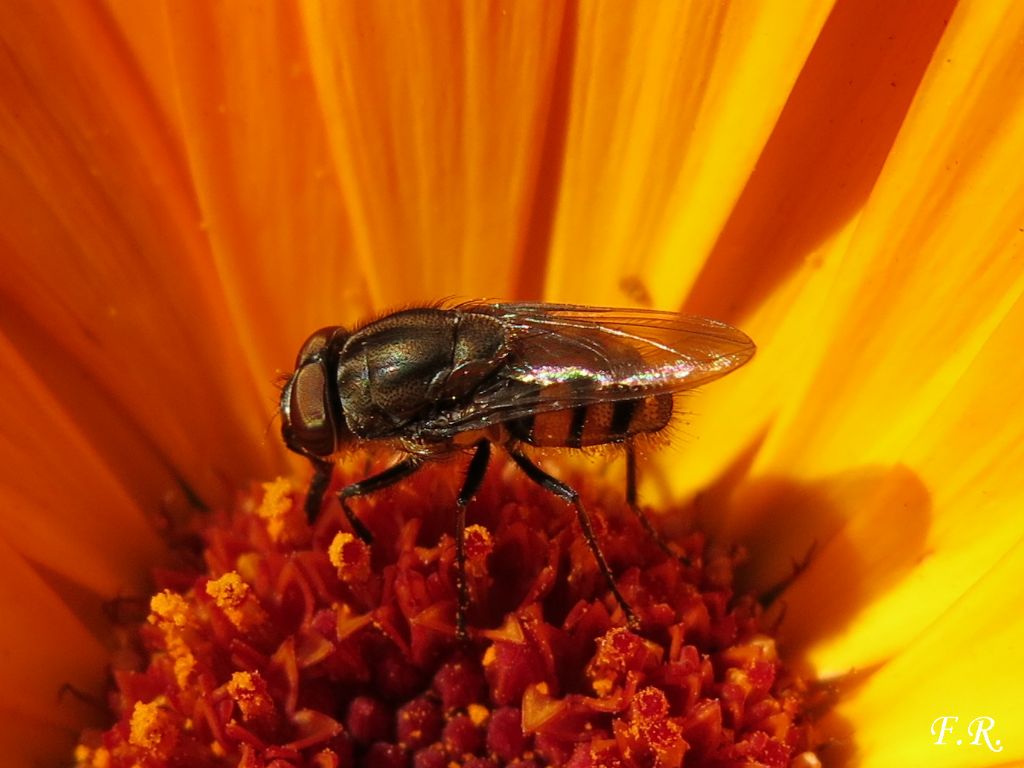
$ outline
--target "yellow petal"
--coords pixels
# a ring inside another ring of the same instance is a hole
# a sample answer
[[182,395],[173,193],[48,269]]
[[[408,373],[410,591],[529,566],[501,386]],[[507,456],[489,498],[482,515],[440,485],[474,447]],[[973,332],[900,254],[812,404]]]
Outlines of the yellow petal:
[[645,4],[585,3],[579,7],[579,29],[572,39],[573,68],[565,150],[546,291],[552,299],[615,305],[640,301],[664,308],[679,307],[748,177],[829,11],[830,2],[800,2],[748,4],[676,3]]
[[784,321],[795,288],[803,288],[824,265],[822,253],[835,250],[835,242],[868,200],[939,44],[955,2],[946,0],[919,5],[900,3],[837,3],[832,7],[751,170],[740,195],[720,229],[697,279],[690,285],[685,308],[698,313],[713,313],[737,319],[753,314],[764,324],[761,308],[768,300],[778,308],[772,314],[776,322]]
[[[856,764],[868,768],[896,765],[963,766],[1010,766],[1024,761],[1024,746],[1018,736],[1024,713],[1024,699],[1020,695],[1020,639],[1024,633],[1024,625],[1015,598],[1024,582],[1024,540],[1020,539],[914,641],[906,644],[895,658],[869,676],[862,686],[840,702],[837,714],[855,724]],[[978,718],[992,718],[988,739],[978,733]],[[940,734],[940,717],[957,717],[944,723],[954,731]],[[943,744],[935,743],[943,735]]]
[[[1019,265],[1024,246],[1019,227],[1024,217],[1024,184],[1015,166],[1024,142],[1024,110],[1014,96],[1024,85],[1024,70],[1019,63],[1019,33],[1024,27],[1024,9],[1013,3],[996,13],[990,3],[958,12],[851,245],[847,263],[855,270],[836,286],[837,304],[843,307],[831,346],[806,393],[780,420],[765,446],[758,466],[766,472],[786,470],[792,478],[815,476],[846,466],[885,466],[902,461],[929,493],[928,519],[915,521],[924,529],[919,542],[909,539],[901,556],[928,560],[913,571],[913,579],[872,602],[869,615],[860,617],[842,637],[822,642],[814,658],[829,668],[872,663],[902,645],[936,617],[1021,535],[1017,509],[1021,495],[1019,435],[1024,428],[1017,403],[1024,367],[1018,352],[1024,329],[1024,276]],[[846,546],[871,553],[871,526],[861,525],[861,536],[845,530]],[[870,504],[866,514],[880,525],[905,526],[908,520],[885,522],[884,510]],[[893,564],[883,557],[870,566],[883,572]],[[901,253],[928,253],[928,259],[901,258]],[[902,506],[890,506],[891,519],[904,514]],[[961,105],[953,115],[947,114],[950,103]]]
[[952,21],[868,204],[848,245],[830,297],[832,308],[817,331],[830,341],[807,391],[796,391],[765,448],[761,465],[786,467],[800,474],[826,472],[856,462],[898,460],[942,404],[1024,288],[1020,259],[1024,246],[1019,224],[1024,218],[1024,181],[1016,166],[1024,141],[1024,103],[1017,98],[1024,84],[1019,35],[1024,25],[1024,8],[1012,2],[1000,11],[996,3],[961,8]]
[[[1024,358],[1017,354],[1024,331],[1024,303],[1021,299],[947,398],[944,409],[934,418],[907,452],[908,467],[897,473],[903,480],[895,486],[875,482],[859,494],[849,494],[846,512],[850,521],[823,538],[813,566],[786,596],[788,614],[786,635],[799,645],[813,641],[810,657],[821,674],[831,675],[880,663],[910,644],[952,605],[971,593],[990,566],[1017,551],[1024,532],[1019,513],[1024,497],[1019,468],[1024,464],[1020,424],[1013,419],[1020,381],[1024,381]],[[821,518],[801,528],[804,537],[821,530]],[[822,621],[822,609],[830,616],[845,616],[845,624]],[[787,510],[775,510],[781,518]]]
[[[686,309],[737,321],[758,343],[758,355],[748,368],[683,402],[695,415],[665,461],[684,468],[676,492],[705,487],[735,455],[766,443],[752,471],[791,473],[791,456],[774,460],[775,444],[786,441],[817,459],[820,437],[807,441],[801,427],[808,423],[820,432],[829,428],[843,406],[833,400],[838,381],[818,381],[819,376],[830,375],[855,392],[862,378],[883,367],[870,359],[854,370],[848,359],[865,345],[864,336],[888,345],[890,330],[857,306],[865,283],[877,282],[895,252],[885,243],[891,219],[862,223],[864,205],[875,211],[874,197],[880,176],[903,190],[906,176],[890,170],[893,143],[914,146],[904,127],[908,110],[917,110],[916,87],[929,78],[945,28],[947,16],[941,5],[878,4],[869,9],[852,4],[837,6],[827,19],[751,174],[687,298]],[[820,469],[819,475],[849,468],[849,451],[860,449],[848,440],[836,445],[836,461]],[[836,340],[833,328],[848,319],[860,337]],[[912,306],[902,306],[897,322],[922,315],[920,299]],[[933,274],[929,259],[906,258],[924,276]],[[920,221],[923,230],[941,225],[927,211]],[[899,286],[882,292],[886,300],[900,302]],[[878,241],[859,246],[866,229],[877,233]],[[901,253],[931,253],[915,244],[904,244]],[[930,316],[949,308],[935,303]],[[787,421],[798,416],[807,420],[798,426]],[[900,398],[889,397],[892,407],[902,407]],[[829,410],[825,421],[814,406]],[[900,222],[907,214],[904,206],[895,217]],[[805,403],[810,397],[813,411],[807,415]],[[902,369],[917,361],[899,360]],[[685,215],[704,216],[700,208]]]

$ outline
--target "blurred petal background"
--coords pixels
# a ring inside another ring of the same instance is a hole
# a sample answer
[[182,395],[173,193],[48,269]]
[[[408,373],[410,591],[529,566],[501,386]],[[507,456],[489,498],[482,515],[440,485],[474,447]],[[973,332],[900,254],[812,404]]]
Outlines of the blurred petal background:
[[[391,307],[449,296],[535,299],[682,309],[737,323],[760,345],[754,365],[690,399],[692,409],[671,448],[650,456],[646,501],[694,500],[692,519],[723,539],[748,546],[750,588],[776,583],[813,544],[814,558],[784,595],[783,649],[821,678],[855,673],[837,708],[854,765],[1004,765],[1024,758],[1020,611],[1024,418],[1018,402],[1024,379],[1024,5],[1011,0],[980,3],[855,1],[616,3],[65,2],[0,4],[0,420],[0,743],[9,765],[59,765],[89,713],[60,687],[99,693],[113,637],[101,606],[115,596],[139,594],[164,550],[155,524],[161,507],[185,498],[216,506],[241,484],[293,469],[276,438],[274,381],[308,331]],[[966,725],[978,716],[992,717],[991,747],[968,740]],[[938,746],[932,723],[941,716],[958,716],[957,733]]]

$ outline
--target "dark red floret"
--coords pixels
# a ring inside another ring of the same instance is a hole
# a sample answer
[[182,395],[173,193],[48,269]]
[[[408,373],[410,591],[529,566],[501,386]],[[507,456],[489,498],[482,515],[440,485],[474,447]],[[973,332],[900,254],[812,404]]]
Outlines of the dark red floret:
[[447,469],[441,464],[388,491],[358,502],[357,512],[375,538],[370,548],[351,536],[336,501],[330,501],[313,530],[305,522],[302,495],[281,484],[243,496],[234,508],[199,520],[204,570],[163,571],[147,618],[135,636],[137,666],[115,670],[111,704],[118,721],[108,731],[86,734],[76,754],[76,768],[475,768],[567,766],[573,768],[784,766],[815,747],[804,710],[808,686],[783,666],[754,599],[733,593],[734,554],[707,547],[700,533],[673,543],[686,560],[665,555],[615,493],[584,493],[604,552],[641,626],[633,630],[598,569],[570,508],[527,481],[505,483],[496,467],[470,508],[468,641],[455,636],[456,580],[452,500],[435,488]]
[[415,750],[433,743],[439,740],[444,722],[440,703],[428,696],[421,696],[404,705],[398,710],[396,726],[399,743],[410,749]]

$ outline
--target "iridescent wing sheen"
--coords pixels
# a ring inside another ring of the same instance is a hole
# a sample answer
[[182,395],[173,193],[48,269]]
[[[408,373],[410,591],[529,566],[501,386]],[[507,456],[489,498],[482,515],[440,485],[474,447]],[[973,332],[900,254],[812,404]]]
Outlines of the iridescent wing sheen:
[[457,311],[484,314],[501,319],[509,337],[509,355],[493,380],[476,391],[470,400],[453,406],[420,424],[421,434],[437,436],[476,429],[538,413],[563,410],[583,405],[685,391],[717,379],[745,364],[755,353],[755,345],[744,333],[727,324],[705,318],[660,311],[536,303],[485,304],[476,302],[454,306]]

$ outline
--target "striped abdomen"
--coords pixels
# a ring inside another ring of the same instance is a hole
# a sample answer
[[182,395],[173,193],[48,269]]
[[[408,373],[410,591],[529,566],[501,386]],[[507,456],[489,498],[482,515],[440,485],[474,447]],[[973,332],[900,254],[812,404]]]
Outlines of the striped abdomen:
[[634,435],[659,431],[669,424],[673,409],[673,395],[665,394],[632,399],[581,405],[565,410],[543,412],[511,421],[505,425],[513,438],[538,447],[567,447],[576,448],[621,442]]

